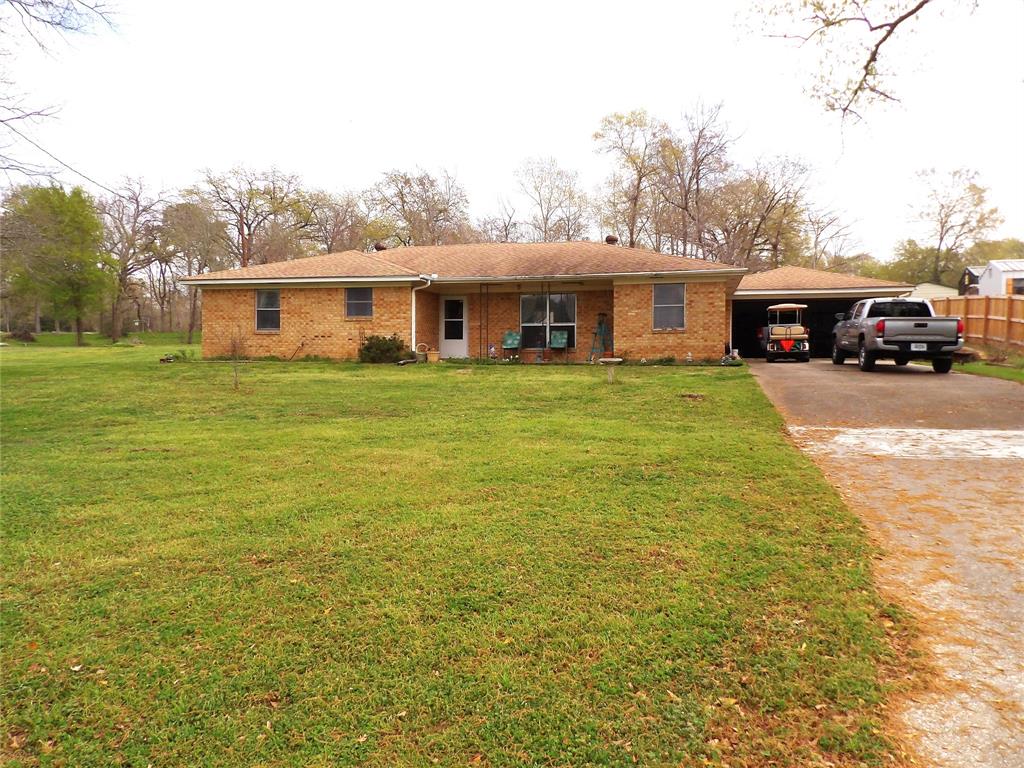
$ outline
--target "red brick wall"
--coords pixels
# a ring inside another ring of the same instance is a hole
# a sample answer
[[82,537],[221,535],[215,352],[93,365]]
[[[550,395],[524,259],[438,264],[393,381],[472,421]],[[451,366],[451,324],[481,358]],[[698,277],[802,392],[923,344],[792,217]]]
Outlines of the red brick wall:
[[617,284],[614,289],[614,321],[616,354],[629,359],[654,358],[671,356],[684,361],[688,352],[696,359],[720,357],[728,340],[728,328],[726,282],[692,282],[685,285],[685,329],[681,331],[653,331],[653,284]]
[[[332,287],[281,287],[281,331],[273,333],[255,332],[255,290],[207,288],[203,290],[203,356],[229,356],[234,336],[241,340],[243,355],[251,357],[274,356],[284,358],[314,355],[339,359],[355,359],[362,339],[369,335],[397,335],[410,344],[411,299],[409,286],[374,288],[374,317],[366,319],[346,319],[344,312],[344,288]],[[614,290],[573,290],[577,298],[576,350],[570,358],[583,362],[589,355],[598,312],[606,312],[612,329],[616,354],[633,359],[673,356],[682,361],[688,351],[696,358],[718,358],[729,335],[725,282],[687,283],[685,331],[653,331],[652,326],[652,284],[616,285]],[[492,293],[468,292],[468,356],[485,356],[491,343],[500,355],[503,332],[519,329],[519,293]],[[439,294],[424,290],[417,293],[417,340],[437,350],[439,339]],[[531,361],[535,354],[525,353],[524,360]]]
[[[493,344],[499,357],[501,356],[501,342],[505,331],[520,330],[520,293],[493,292],[489,294],[472,293],[468,295],[469,341],[469,353],[470,357],[487,356],[489,344]],[[577,305],[576,351],[570,350],[570,359],[585,360],[590,352],[598,312],[604,312],[608,315],[607,322],[612,325],[612,290],[575,290],[559,288],[557,292],[575,293]],[[535,358],[535,353],[525,353],[523,359],[530,362]]]
[[202,348],[204,357],[232,355],[232,339],[238,337],[242,346],[241,354],[250,357],[276,356],[281,358],[319,356],[340,359],[356,359],[361,341],[367,335],[398,335],[408,344],[410,340],[411,312],[410,288],[389,286],[373,288],[373,318],[346,319],[343,287],[281,287],[281,328],[279,332],[255,332],[255,289],[238,289],[204,288],[203,293],[202,316],[203,325]]
[[416,291],[416,336],[417,346],[422,342],[426,343],[429,349],[438,350],[439,338],[439,295],[425,290]]

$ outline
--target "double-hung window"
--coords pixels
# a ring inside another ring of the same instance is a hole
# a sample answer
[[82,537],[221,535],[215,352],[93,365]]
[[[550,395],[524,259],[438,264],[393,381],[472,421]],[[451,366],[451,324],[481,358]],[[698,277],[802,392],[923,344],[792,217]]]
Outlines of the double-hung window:
[[368,318],[373,316],[373,288],[345,288],[345,307],[346,317],[351,318]]
[[685,285],[681,283],[669,283],[667,284],[654,284],[653,289],[653,330],[682,330],[685,326]]
[[272,332],[279,331],[281,327],[280,312],[280,290],[275,289],[271,290],[256,290],[256,331]]
[[572,348],[576,347],[576,295],[571,293],[554,293],[550,294],[524,294],[520,296],[521,324],[521,344],[524,349],[544,348],[550,344],[550,331],[566,331],[568,335],[568,347]]

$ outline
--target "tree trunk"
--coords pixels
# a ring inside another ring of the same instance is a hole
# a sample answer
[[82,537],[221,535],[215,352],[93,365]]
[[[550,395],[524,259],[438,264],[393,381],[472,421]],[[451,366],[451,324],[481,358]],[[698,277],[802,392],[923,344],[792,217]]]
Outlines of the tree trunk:
[[121,296],[120,292],[115,297],[112,305],[111,318],[112,322],[111,326],[110,335],[113,344],[120,340],[122,327]]
[[76,346],[85,346],[84,337],[82,326],[82,319],[80,313],[76,313],[74,320],[74,325],[76,337]]
[[34,306],[34,324],[35,334],[42,334],[41,322],[41,318],[40,303],[37,299]]
[[187,344],[193,344],[193,339],[196,320],[197,296],[197,289],[190,286],[189,291],[190,296],[189,301],[189,315],[187,335]]

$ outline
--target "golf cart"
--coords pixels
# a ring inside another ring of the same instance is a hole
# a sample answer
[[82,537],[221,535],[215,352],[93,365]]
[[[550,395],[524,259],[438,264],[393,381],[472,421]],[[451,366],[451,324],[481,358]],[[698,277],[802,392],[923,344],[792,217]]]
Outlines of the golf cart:
[[785,358],[794,359],[800,362],[810,362],[809,330],[802,324],[802,315],[807,306],[802,304],[784,303],[768,307],[768,325],[757,331],[768,363]]

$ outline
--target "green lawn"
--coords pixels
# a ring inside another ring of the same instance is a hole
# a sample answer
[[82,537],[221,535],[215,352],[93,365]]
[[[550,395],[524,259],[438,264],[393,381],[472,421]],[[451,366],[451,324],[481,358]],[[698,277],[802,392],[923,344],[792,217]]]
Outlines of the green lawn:
[[[984,361],[974,362],[955,366],[953,370],[969,373],[1005,379],[1024,383],[1024,353],[1010,353],[1002,352],[1001,357],[1005,358],[1000,365],[994,365]],[[985,351],[986,356],[1000,359],[1000,350],[990,349]]]
[[240,392],[233,391],[230,363],[157,363],[173,346],[78,348],[9,347],[1,351],[3,465],[3,745],[10,766],[677,765],[782,766],[881,764],[889,749],[879,726],[892,650],[887,632],[903,625],[871,587],[869,547],[860,526],[812,464],[786,442],[779,419],[744,368],[621,368],[613,386],[592,367],[384,366],[318,363],[242,364]]
[[[187,337],[186,332],[142,332],[125,334],[118,343],[124,345],[132,345],[137,340],[145,344],[184,345]],[[76,345],[76,337],[74,333],[66,333],[43,332],[37,335],[34,342],[26,343],[11,339],[4,339],[10,346],[25,347],[71,347]],[[86,333],[83,340],[87,346],[110,346],[112,343],[110,337],[95,333]],[[194,340],[197,350],[202,335],[197,331],[194,335]]]
[[985,362],[973,362],[962,365],[956,365],[954,369],[956,371],[1005,379],[1024,383],[1024,365],[1009,367],[1001,365],[992,365]]

